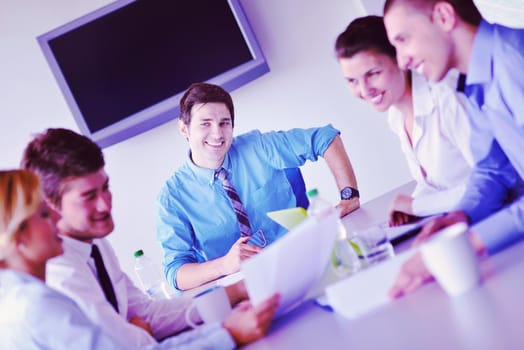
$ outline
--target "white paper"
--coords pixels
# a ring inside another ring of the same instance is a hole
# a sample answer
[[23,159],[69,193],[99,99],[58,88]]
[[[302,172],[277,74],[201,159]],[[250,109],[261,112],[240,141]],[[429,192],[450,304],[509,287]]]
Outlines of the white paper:
[[403,263],[415,253],[416,249],[411,249],[391,259],[372,266],[349,277],[343,280],[328,286],[325,291],[328,304],[337,312],[350,319],[355,318],[391,301],[387,295],[394,282]]
[[281,314],[302,302],[312,287],[319,282],[330,255],[338,230],[337,220],[339,215],[336,210],[332,213],[319,221],[315,218],[309,218],[258,254],[242,263],[241,269],[251,301],[255,306],[275,293],[280,293],[281,301],[277,316]]

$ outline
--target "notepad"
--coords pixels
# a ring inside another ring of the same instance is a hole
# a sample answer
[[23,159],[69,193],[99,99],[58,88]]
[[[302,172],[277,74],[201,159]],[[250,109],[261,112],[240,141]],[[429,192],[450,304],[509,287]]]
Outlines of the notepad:
[[304,221],[307,217],[307,210],[301,207],[295,207],[297,208],[292,208],[274,211],[268,212],[267,214],[271,219],[287,229],[290,230],[294,228]]

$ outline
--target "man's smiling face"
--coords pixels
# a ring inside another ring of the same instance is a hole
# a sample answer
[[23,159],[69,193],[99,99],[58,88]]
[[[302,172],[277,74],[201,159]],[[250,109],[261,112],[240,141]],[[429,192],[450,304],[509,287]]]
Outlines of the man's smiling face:
[[232,119],[227,106],[223,103],[210,102],[206,103],[195,104],[191,111],[192,118],[188,126],[179,120],[179,127],[182,134],[189,142],[191,153],[191,158],[195,165],[203,168],[212,169],[216,169],[220,167],[224,160],[225,156],[231,145],[233,137],[233,132]]

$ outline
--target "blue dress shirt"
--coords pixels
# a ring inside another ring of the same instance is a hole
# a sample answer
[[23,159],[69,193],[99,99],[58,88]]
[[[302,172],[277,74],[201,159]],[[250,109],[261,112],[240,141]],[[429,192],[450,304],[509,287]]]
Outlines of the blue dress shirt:
[[[235,214],[219,180],[215,179],[215,170],[201,168],[195,165],[188,156],[186,163],[167,180],[158,197],[157,239],[161,242],[164,254],[163,265],[167,280],[176,288],[176,274],[181,265],[188,263],[203,262],[224,256],[241,235]],[[300,167],[308,160],[315,161],[321,156],[340,132],[329,125],[321,128],[301,129],[263,133],[255,131],[235,137],[222,166],[230,172],[228,178],[235,188],[247,212],[253,232],[262,229],[269,244],[287,231],[268,217],[267,212],[297,206],[297,200],[284,169]]]
[[472,229],[483,241],[489,252],[493,253],[524,237],[524,197],[522,197],[522,180],[524,173],[524,30],[509,28],[483,21],[480,25],[475,38],[466,80],[465,92],[473,105],[469,112],[472,129],[472,153],[478,162],[473,171],[468,187],[459,207],[468,214],[475,225]]

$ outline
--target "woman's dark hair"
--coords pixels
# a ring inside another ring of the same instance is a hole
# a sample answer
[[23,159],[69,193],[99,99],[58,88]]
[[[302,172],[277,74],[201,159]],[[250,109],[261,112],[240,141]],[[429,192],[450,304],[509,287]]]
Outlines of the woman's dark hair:
[[368,16],[354,19],[341,34],[337,37],[335,45],[335,51],[337,59],[346,58],[350,58],[359,53],[365,51],[372,51],[389,56],[396,61],[396,51],[389,41],[383,21],[383,18],[379,16]]

